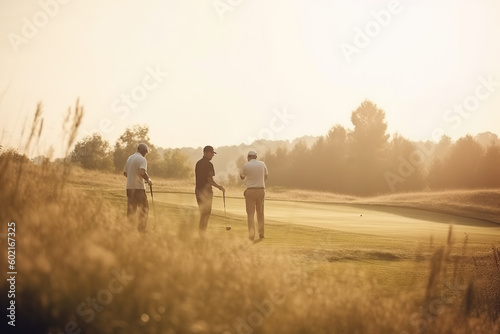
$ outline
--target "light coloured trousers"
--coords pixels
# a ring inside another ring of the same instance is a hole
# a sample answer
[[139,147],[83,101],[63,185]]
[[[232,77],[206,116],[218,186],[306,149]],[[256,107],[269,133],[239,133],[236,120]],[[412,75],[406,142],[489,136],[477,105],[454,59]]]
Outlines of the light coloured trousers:
[[264,207],[265,189],[254,189],[250,188],[245,190],[244,194],[245,198],[248,225],[249,237],[250,239],[254,239],[255,235],[255,222],[254,220],[255,212],[257,213],[258,233],[260,238],[264,238]]

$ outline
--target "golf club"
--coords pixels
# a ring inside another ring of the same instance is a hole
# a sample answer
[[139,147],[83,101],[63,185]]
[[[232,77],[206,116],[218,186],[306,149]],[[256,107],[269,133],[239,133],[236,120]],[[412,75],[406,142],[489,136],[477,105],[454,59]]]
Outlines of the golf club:
[[152,186],[150,183],[150,190],[152,202],[153,208],[154,221],[155,223],[153,227],[153,231],[154,230],[157,224],[156,223],[156,216],[154,202],[153,197],[153,193]]
[[226,231],[227,231],[231,230],[231,226],[228,226],[227,223],[226,207],[225,200],[225,191],[223,191],[223,195],[224,211],[224,217],[225,227]]

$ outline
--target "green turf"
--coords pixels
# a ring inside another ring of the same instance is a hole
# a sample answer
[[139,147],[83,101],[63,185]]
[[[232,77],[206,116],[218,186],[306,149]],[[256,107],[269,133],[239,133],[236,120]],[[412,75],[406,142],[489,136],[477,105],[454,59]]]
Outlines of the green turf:
[[[319,276],[332,275],[340,270],[362,276],[377,283],[382,294],[394,294],[410,289],[419,289],[425,286],[429,271],[429,260],[433,250],[437,247],[445,245],[450,224],[454,224],[455,253],[461,252],[461,241],[469,234],[468,252],[483,251],[500,238],[500,228],[493,224],[476,220],[412,209],[356,205],[335,205],[324,203],[266,200],[266,239],[260,243],[247,241],[248,250],[264,255],[273,253],[286,254],[287,258],[306,268],[311,274]],[[150,207],[148,229],[154,233],[169,231],[196,233],[198,214],[194,193],[154,193],[154,208],[148,191]],[[226,198],[226,216],[221,197],[215,196],[207,233],[209,237],[222,242],[232,239],[246,240],[247,228],[244,200],[240,198]],[[126,198],[123,190],[101,188],[99,192],[102,197],[125,212],[126,208]],[[227,232],[225,226],[231,226],[231,230]],[[96,188],[87,188],[88,192]]]

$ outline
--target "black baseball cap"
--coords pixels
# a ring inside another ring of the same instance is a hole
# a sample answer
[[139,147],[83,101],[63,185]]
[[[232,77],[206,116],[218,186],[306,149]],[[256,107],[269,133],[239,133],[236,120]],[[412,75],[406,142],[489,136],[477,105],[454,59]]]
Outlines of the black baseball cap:
[[218,154],[213,150],[215,149],[211,146],[205,146],[203,150],[204,154],[206,152],[213,152],[214,154]]

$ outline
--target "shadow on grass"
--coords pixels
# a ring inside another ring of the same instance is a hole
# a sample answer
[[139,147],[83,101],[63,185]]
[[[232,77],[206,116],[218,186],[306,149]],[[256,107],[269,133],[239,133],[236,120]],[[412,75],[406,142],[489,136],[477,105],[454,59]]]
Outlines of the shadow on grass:
[[370,260],[389,261],[393,261],[406,260],[410,258],[401,255],[390,252],[376,251],[367,251],[357,250],[355,251],[343,252],[339,252],[339,254],[329,255],[331,256],[327,257],[328,262],[347,261],[359,261]]

